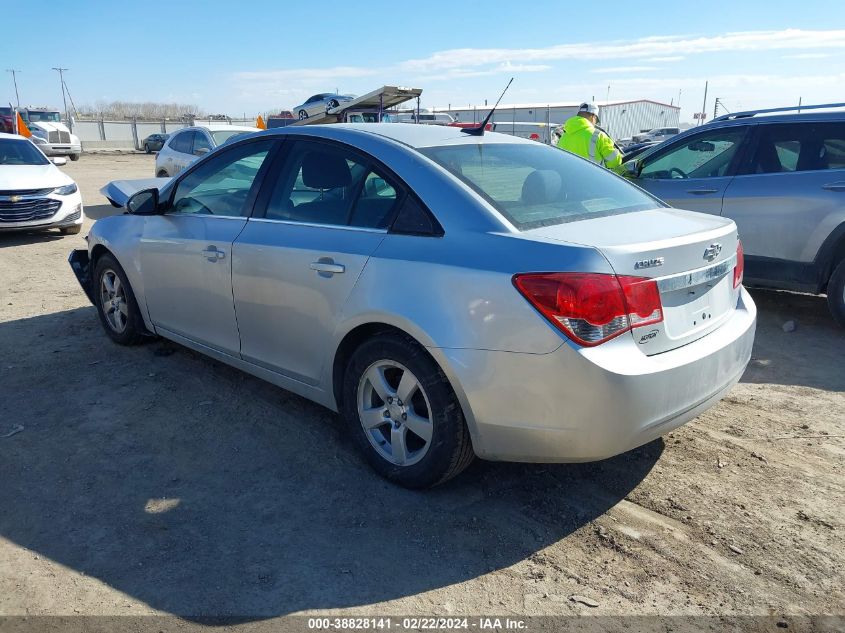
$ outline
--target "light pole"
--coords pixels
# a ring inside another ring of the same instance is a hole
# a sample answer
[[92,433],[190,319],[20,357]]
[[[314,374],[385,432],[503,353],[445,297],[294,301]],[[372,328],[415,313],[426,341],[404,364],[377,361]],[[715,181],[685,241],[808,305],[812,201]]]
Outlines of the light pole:
[[16,73],[22,72],[19,70],[11,69],[7,69],[7,72],[10,72],[12,74],[16,97],[17,107],[20,108],[20,103],[17,84],[16,81]]
[[67,68],[53,67],[52,69],[58,72],[60,76],[60,81],[61,85],[65,117],[67,118],[68,116],[66,101],[65,92],[65,86],[63,78],[63,72],[68,70]]

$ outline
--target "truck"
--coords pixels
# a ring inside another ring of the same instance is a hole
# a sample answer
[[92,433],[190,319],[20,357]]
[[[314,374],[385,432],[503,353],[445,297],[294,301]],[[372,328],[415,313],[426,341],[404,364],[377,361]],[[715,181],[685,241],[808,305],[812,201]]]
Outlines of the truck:
[[60,112],[49,108],[35,108],[29,107],[19,110],[22,118],[32,134],[31,140],[48,156],[67,156],[73,161],[78,160],[82,152],[81,142],[77,136],[73,135],[66,125],[62,122]]

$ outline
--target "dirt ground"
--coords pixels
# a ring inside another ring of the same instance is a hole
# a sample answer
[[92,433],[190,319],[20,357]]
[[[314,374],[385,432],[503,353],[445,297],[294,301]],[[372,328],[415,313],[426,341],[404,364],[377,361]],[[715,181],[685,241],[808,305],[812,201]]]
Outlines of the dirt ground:
[[[665,438],[609,461],[578,465],[521,465],[478,462],[459,479],[429,492],[410,492],[385,483],[361,461],[335,415],[298,397],[183,348],[159,341],[128,349],[110,343],[65,261],[70,250],[85,246],[82,235],[36,234],[0,235],[0,615],[113,615],[174,614],[187,617],[237,615],[258,620],[291,613],[402,614],[587,614],[785,615],[845,613],[845,332],[834,327],[823,298],[752,290],[760,312],[753,359],[741,383],[716,407]],[[80,184],[89,216],[114,212],[97,190],[110,179],[153,176],[153,157],[140,155],[88,155],[64,168]],[[788,319],[797,323],[795,332],[781,328]]]

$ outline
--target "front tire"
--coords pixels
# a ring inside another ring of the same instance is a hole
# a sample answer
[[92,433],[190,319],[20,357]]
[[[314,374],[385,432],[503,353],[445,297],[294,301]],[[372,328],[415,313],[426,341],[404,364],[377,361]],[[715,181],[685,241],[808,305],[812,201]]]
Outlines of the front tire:
[[60,233],[63,235],[75,235],[80,233],[83,225],[72,225],[74,226],[62,227],[60,229]]
[[394,334],[384,334],[364,342],[349,359],[343,379],[341,410],[357,445],[373,468],[384,477],[402,486],[415,489],[426,488],[445,482],[463,471],[474,458],[469,432],[459,403],[446,376],[425,350],[410,338]]
[[827,294],[829,309],[834,319],[840,327],[845,327],[845,260],[841,260],[838,264],[830,278],[827,289]]
[[80,154],[72,154],[70,155],[69,156],[70,160],[74,162],[79,160],[80,158]]
[[164,170],[159,170],[161,171],[157,172],[156,177],[162,178],[166,178],[169,177],[168,173]]
[[150,154],[151,153],[151,149],[148,143],[144,145],[144,150],[146,154]]
[[146,330],[133,292],[123,269],[112,255],[104,254],[96,262],[93,279],[93,293],[101,323],[112,340],[121,345],[134,345],[142,342]]
[[301,109],[298,114],[299,120],[304,120],[308,118],[308,114],[305,109]]

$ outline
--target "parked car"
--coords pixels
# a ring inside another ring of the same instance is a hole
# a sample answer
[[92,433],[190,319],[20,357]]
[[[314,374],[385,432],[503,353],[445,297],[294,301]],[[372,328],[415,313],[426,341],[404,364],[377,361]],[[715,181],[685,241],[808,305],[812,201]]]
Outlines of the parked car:
[[142,146],[146,154],[152,153],[154,151],[159,151],[170,136],[170,134],[156,133],[148,136],[142,142]]
[[647,150],[659,144],[659,141],[643,141],[645,142],[634,143],[626,145],[622,148],[622,157],[623,161],[631,160],[642,154]]
[[681,129],[677,127],[664,127],[662,128],[657,128],[641,133],[633,135],[631,140],[632,144],[636,143],[640,143],[648,141],[653,142],[662,142],[679,134]]
[[0,232],[58,228],[62,234],[79,234],[84,219],[82,199],[76,184],[69,176],[55,166],[67,163],[64,157],[48,159],[33,142],[22,136],[0,133]]
[[729,115],[684,132],[674,139],[650,150],[626,166],[639,185],[671,205],[729,218],[736,222],[745,248],[747,281],[753,285],[815,293],[826,293],[831,312],[839,324],[845,326],[845,111],[820,112],[819,108],[803,106],[800,115],[789,108]]
[[293,112],[297,113],[298,118],[302,120],[320,114],[322,114],[333,108],[338,107],[340,104],[349,102],[355,99],[356,95],[342,95],[331,93],[320,93],[322,94],[313,95],[302,104],[293,108]]
[[215,148],[238,136],[252,132],[258,131],[258,128],[223,124],[183,128],[169,137],[157,154],[155,164],[155,173],[157,177],[172,177],[184,169],[189,165]]
[[728,219],[672,209],[619,177],[583,159],[536,142],[501,134],[471,135],[458,128],[387,124],[341,124],[273,130],[241,138],[205,157],[160,187],[139,191],[127,200],[127,214],[99,219],[90,232],[87,250],[73,251],[69,260],[110,338],[118,344],[133,344],[152,334],[171,339],[341,412],[357,445],[379,474],[408,487],[428,487],[458,474],[476,454],[487,459],[543,462],[599,460],[653,440],[710,408],[739,380],[750,358],[757,310],[741,284],[743,265],[735,224]]

